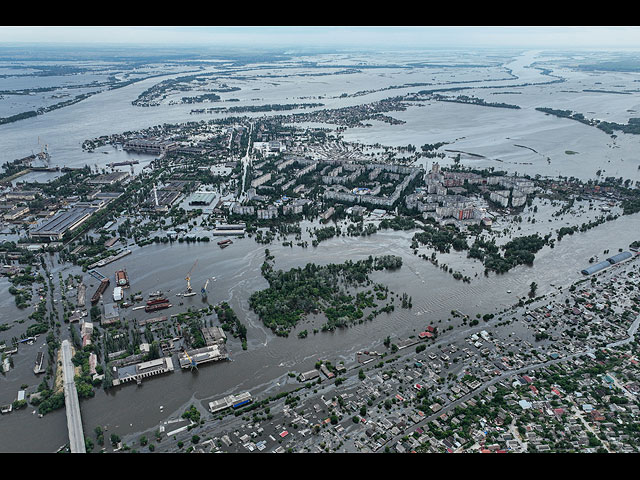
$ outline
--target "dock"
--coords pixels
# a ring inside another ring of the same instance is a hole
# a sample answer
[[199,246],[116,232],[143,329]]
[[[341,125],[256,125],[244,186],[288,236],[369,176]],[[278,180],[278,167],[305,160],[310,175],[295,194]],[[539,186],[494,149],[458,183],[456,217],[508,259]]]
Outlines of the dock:
[[118,260],[132,253],[132,251],[130,250],[126,250],[124,251],[101,260],[90,265],[89,266],[88,268],[93,269],[97,267],[102,267],[108,264]]

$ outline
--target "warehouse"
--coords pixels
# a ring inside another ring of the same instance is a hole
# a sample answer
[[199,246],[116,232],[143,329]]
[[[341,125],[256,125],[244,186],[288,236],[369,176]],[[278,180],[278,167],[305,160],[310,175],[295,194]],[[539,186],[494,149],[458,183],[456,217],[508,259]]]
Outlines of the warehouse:
[[213,192],[203,191],[198,191],[193,194],[190,200],[189,205],[205,205],[205,206],[209,205],[213,202],[217,195]]
[[632,257],[632,254],[629,252],[622,252],[615,255],[606,259],[610,264],[615,264],[628,259]]
[[611,263],[607,261],[604,261],[597,264],[591,266],[582,270],[581,271],[582,274],[586,275],[590,275],[597,272],[602,270],[611,266]]
[[51,240],[61,240],[66,232],[74,230],[90,217],[99,208],[91,207],[75,207],[60,213],[51,219],[43,223],[41,226],[37,227],[30,232],[30,237],[41,238]]
[[107,173],[88,180],[87,181],[88,184],[101,185],[112,185],[118,182],[125,180],[130,175],[125,172],[115,171],[117,172]]

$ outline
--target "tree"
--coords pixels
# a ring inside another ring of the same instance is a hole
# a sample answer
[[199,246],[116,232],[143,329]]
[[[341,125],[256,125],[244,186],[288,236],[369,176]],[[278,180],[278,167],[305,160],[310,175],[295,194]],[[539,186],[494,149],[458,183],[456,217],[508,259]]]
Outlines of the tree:
[[537,285],[536,282],[532,282],[530,285],[529,297],[532,298],[534,298],[536,294],[537,289]]

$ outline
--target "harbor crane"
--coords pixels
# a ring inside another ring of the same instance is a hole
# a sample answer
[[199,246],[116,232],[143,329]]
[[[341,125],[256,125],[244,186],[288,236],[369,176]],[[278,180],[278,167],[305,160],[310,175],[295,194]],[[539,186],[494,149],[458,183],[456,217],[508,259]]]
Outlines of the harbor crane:
[[186,350],[187,349],[183,349],[183,352],[186,356],[190,362],[190,369],[192,370],[195,368],[197,371],[197,364],[194,359],[190,357]]
[[191,277],[191,275],[196,266],[198,262],[198,260],[196,260],[192,267],[186,276],[185,279],[187,282],[187,293],[192,293],[192,289],[190,281]]
[[210,279],[207,279],[204,285],[201,290],[201,294],[204,301],[207,297],[208,292],[207,291],[207,287],[209,283]]

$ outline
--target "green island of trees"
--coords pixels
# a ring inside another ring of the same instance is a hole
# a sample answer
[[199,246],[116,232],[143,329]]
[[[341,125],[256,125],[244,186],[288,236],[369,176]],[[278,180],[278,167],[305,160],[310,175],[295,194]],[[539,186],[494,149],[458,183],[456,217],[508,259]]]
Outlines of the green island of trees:
[[[364,318],[364,308],[374,308],[373,312],[366,317],[369,321],[382,311],[389,312],[393,310],[393,305],[389,303],[378,311],[372,291],[360,292],[353,296],[347,289],[372,284],[368,274],[375,270],[393,270],[402,267],[402,257],[386,255],[354,262],[349,260],[342,264],[330,264],[321,266],[311,263],[302,268],[294,268],[286,272],[275,270],[270,262],[273,257],[267,256],[262,267],[262,274],[269,283],[269,287],[251,295],[249,305],[267,327],[279,336],[288,336],[289,332],[306,314],[323,312],[327,318],[327,323],[321,328],[325,331],[347,326]],[[376,285],[376,292],[386,288]]]
[[247,330],[245,325],[241,323],[234,311],[227,302],[223,302],[214,307],[216,313],[220,322],[221,322],[223,330],[230,332],[233,336],[241,339],[243,349],[247,350]]

